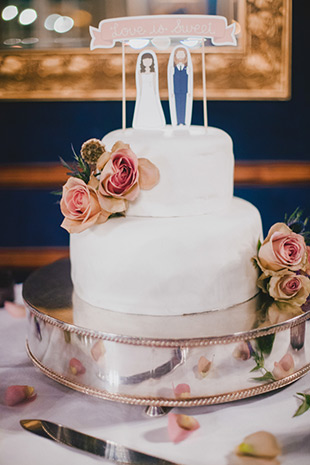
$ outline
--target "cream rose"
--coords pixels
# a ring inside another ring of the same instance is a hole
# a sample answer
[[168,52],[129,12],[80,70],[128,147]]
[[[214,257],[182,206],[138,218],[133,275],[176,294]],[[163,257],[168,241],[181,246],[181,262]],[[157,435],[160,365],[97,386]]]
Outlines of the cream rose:
[[93,187],[87,185],[83,180],[71,176],[63,187],[63,193],[60,206],[62,213],[65,217],[61,225],[65,229],[70,233],[78,233],[88,228],[96,223],[101,223],[107,220],[110,213],[101,209],[96,191]]
[[307,254],[306,245],[304,239],[301,235],[294,233],[288,226],[283,223],[276,223],[270,230],[267,237],[262,244],[258,253],[257,263],[264,272],[269,271],[271,275],[280,270],[284,270],[286,269],[295,271],[304,269],[306,267],[307,259]]
[[275,301],[284,302],[300,306],[305,303],[310,293],[310,279],[307,277],[302,275],[298,275],[292,272],[288,272],[277,276],[272,276],[270,280],[268,285],[268,289],[270,296],[274,298]]

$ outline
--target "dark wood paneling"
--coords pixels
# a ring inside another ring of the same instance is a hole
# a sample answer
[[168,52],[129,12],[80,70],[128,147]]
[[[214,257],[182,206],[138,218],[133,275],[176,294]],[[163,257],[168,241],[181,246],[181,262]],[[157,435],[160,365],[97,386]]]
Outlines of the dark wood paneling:
[[[267,185],[271,186],[282,185],[289,185],[310,183],[310,162],[274,162],[255,161],[251,162],[237,162],[235,168],[235,185]],[[57,163],[43,163],[41,164],[34,164],[2,165],[0,171],[0,188],[4,189],[9,188],[46,189],[57,189],[65,183],[67,178],[66,169]]]
[[31,247],[13,248],[10,247],[6,248],[0,248],[0,266],[7,268],[36,268],[44,266],[57,260],[69,256],[69,251],[68,247]]

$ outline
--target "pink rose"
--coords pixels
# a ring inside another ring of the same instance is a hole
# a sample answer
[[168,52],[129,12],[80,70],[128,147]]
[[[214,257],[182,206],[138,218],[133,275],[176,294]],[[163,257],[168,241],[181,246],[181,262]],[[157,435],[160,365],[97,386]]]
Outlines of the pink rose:
[[62,223],[61,226],[70,233],[77,233],[83,231],[96,223],[101,223],[107,220],[110,213],[101,209],[96,191],[93,187],[89,186],[82,180],[71,176],[63,187],[63,194],[60,204],[61,210],[65,218]]
[[283,223],[276,223],[270,230],[267,237],[264,241],[258,253],[258,263],[262,271],[277,271],[286,269],[295,270],[300,270],[305,268],[307,259],[307,253],[304,238],[300,235],[295,233],[287,226]]
[[100,183],[99,190],[102,195],[118,198],[123,198],[129,200],[133,200],[139,195],[139,188],[138,181],[139,177],[138,164],[138,160],[136,156],[130,148],[122,148],[113,153],[103,169],[100,178]]
[[306,301],[310,293],[310,280],[308,277],[301,275],[297,275],[292,272],[288,272],[285,274],[272,276],[268,285],[268,290],[271,297],[280,302],[288,302],[299,306],[303,305]]
[[152,188],[159,182],[159,172],[155,165],[145,158],[138,159],[134,152],[130,149],[129,145],[119,141],[112,146],[112,151],[110,155],[104,155],[98,162],[97,167],[102,170],[99,182],[99,201],[102,208],[111,213],[123,212],[127,210],[128,201],[134,201],[138,196],[141,189],[147,190]]

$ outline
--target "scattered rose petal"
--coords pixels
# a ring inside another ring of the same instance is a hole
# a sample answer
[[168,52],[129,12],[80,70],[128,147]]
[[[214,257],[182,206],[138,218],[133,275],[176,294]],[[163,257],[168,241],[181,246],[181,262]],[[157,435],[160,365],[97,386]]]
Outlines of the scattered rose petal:
[[83,374],[87,371],[86,370],[84,366],[78,359],[74,358],[72,358],[69,363],[70,371],[73,373],[71,374],[78,375]]
[[280,461],[275,458],[273,459],[248,456],[244,456],[233,454],[231,454],[228,459],[228,461],[227,465],[280,465]]
[[236,346],[233,352],[233,356],[235,359],[244,361],[249,359],[251,357],[251,353],[249,345],[247,342],[243,341]]
[[171,412],[168,415],[168,433],[170,440],[176,443],[182,441],[188,437],[192,432],[200,427],[199,422],[193,417],[182,414],[175,414]]
[[190,394],[191,390],[189,385],[187,384],[179,384],[175,387],[173,387],[175,397],[178,399],[185,399],[190,397]]
[[13,406],[27,400],[33,400],[36,396],[34,389],[32,386],[22,385],[12,385],[7,388],[5,395],[5,404],[9,406]]
[[93,346],[91,350],[91,354],[94,360],[97,361],[105,354],[105,348],[103,342],[104,341],[98,340]]
[[4,303],[4,307],[5,309],[12,317],[17,318],[25,318],[26,316],[26,309],[24,305],[19,305],[9,301],[5,301]]
[[242,455],[257,457],[268,459],[273,459],[281,453],[281,449],[274,435],[268,432],[264,431],[260,431],[247,436],[244,440],[237,448],[236,451],[237,454]]
[[205,357],[203,356],[201,356],[198,362],[198,373],[203,377],[205,377],[208,373],[210,370],[212,363],[212,362]]
[[293,358],[291,354],[287,353],[282,358],[279,362],[274,362],[274,367],[273,372],[272,372],[275,379],[278,380],[290,375],[294,372],[294,362]]

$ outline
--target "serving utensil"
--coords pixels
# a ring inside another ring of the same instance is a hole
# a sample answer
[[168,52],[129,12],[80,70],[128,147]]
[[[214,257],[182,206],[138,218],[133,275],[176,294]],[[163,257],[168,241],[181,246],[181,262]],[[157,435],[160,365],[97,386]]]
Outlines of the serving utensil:
[[122,464],[149,465],[178,465],[173,462],[133,450],[109,440],[105,440],[94,437],[53,422],[37,419],[24,419],[19,422],[23,428],[37,435],[57,442],[104,458],[111,461]]

